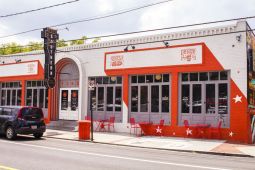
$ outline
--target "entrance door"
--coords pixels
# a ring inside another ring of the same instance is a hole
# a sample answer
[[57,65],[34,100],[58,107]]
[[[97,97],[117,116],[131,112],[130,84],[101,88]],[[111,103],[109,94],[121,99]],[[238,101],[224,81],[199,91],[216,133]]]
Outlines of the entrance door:
[[78,109],[78,100],[79,92],[78,88],[60,88],[60,102],[59,115],[59,119],[66,120],[78,120],[78,114],[79,116]]

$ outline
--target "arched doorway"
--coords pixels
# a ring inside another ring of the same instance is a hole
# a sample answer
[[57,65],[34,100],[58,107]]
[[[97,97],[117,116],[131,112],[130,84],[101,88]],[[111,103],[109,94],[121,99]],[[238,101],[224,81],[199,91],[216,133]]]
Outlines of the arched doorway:
[[79,94],[80,96],[79,87],[79,83],[80,85],[79,79],[80,73],[79,75],[79,70],[77,65],[73,60],[68,58],[64,58],[57,62],[56,67],[56,85],[53,91],[53,98],[54,100],[52,108],[51,120],[78,120],[79,118]]
[[78,120],[79,112],[78,114],[78,109],[79,89],[79,71],[77,66],[74,62],[66,64],[63,68],[62,68],[58,74],[60,75],[59,78],[59,97],[59,119],[64,120]]

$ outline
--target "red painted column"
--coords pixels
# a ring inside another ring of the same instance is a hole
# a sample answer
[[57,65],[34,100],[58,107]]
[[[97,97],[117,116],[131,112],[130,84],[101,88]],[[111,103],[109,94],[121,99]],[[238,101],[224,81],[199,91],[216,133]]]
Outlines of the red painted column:
[[47,123],[49,123],[50,122],[53,109],[52,101],[53,97],[52,93],[53,95],[52,91],[54,91],[52,89],[48,89],[48,114]]
[[21,82],[21,106],[25,106],[25,100],[26,86],[26,82],[27,81],[23,80]]
[[171,77],[171,126],[176,127],[178,124],[178,72],[172,72]]
[[122,110],[123,116],[123,123],[128,123],[129,119],[128,121],[129,114],[128,116],[128,105],[129,105],[128,103],[129,99],[128,101],[129,91],[129,79],[128,75],[123,75],[123,108],[122,106],[123,112]]

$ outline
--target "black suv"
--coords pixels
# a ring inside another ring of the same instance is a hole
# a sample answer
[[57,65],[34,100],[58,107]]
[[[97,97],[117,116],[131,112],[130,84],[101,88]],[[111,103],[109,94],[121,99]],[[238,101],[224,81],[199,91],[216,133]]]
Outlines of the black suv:
[[46,129],[45,125],[44,120],[42,109],[34,107],[14,106],[0,106],[0,133],[5,134],[7,139],[15,139],[18,133],[19,134],[33,134],[35,138],[41,138]]

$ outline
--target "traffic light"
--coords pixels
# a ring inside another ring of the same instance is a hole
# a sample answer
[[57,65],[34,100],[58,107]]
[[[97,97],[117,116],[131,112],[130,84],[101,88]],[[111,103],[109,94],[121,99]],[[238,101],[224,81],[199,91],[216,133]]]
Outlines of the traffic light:
[[55,58],[56,46],[56,42],[59,38],[59,36],[56,30],[47,27],[46,29],[45,27],[41,33],[41,38],[45,39],[44,40],[44,50],[45,56],[44,73],[44,80],[46,88],[54,88],[55,86]]

